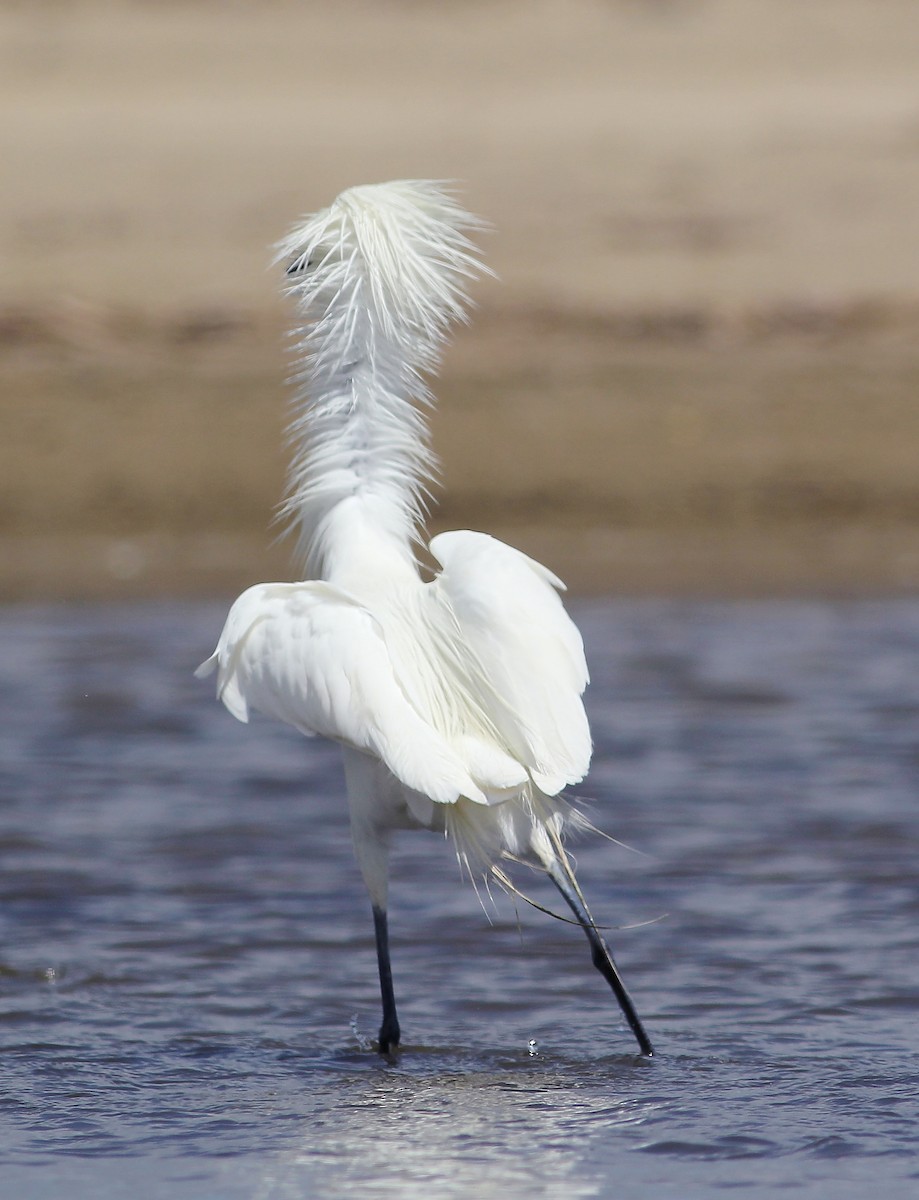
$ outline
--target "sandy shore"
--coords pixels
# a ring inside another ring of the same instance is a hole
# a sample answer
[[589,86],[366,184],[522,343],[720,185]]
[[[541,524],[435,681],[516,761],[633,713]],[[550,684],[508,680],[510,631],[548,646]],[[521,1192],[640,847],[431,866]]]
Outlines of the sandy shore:
[[291,570],[268,525],[283,485],[283,312],[267,248],[298,212],[322,205],[347,184],[408,175],[463,178],[467,202],[495,225],[485,248],[501,279],[481,283],[475,324],[458,338],[445,363],[434,433],[445,471],[437,525],[487,528],[543,556],[578,588],[642,592],[878,594],[919,588],[919,221],[919,17],[911,0],[735,0],[477,5],[126,3],[0,4],[0,99],[16,119],[0,124],[5,181],[0,207],[0,381],[5,436],[0,441],[0,598],[219,593]]

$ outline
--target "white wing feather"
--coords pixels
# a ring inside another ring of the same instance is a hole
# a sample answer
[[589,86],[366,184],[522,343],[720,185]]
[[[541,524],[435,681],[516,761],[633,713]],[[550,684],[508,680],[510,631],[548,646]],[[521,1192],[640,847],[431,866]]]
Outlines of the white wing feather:
[[551,796],[586,776],[591,756],[591,738],[581,696],[589,680],[581,635],[567,614],[556,591],[565,587],[548,569],[509,546],[483,533],[457,531],[438,535],[430,542],[430,550],[443,569],[431,585],[436,597],[451,609],[462,638],[478,663],[478,702],[513,756],[528,769],[539,789]]
[[241,595],[231,609],[214,654],[198,668],[199,678],[218,669],[217,693],[231,714],[247,722],[250,708],[291,725],[306,734],[321,734],[377,756],[407,788],[421,792],[438,803],[454,803],[461,795],[480,804],[488,802],[456,752],[438,732],[420,716],[396,674],[382,630],[372,614],[353,598],[322,581],[257,585]]

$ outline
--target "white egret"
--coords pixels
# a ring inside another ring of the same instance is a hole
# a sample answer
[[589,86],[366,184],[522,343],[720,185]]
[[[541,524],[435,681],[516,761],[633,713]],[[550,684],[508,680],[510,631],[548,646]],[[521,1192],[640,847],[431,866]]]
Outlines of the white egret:
[[438,831],[451,837],[460,861],[472,872],[491,870],[501,879],[501,857],[526,860],[546,870],[590,940],[594,964],[609,982],[645,1056],[652,1046],[584,900],[561,840],[567,825],[585,823],[560,794],[586,775],[593,747],[581,696],[589,680],[581,637],[558,597],[564,585],[547,568],[486,534],[468,531],[442,533],[429,543],[440,572],[427,579],[414,556],[434,465],[423,413],[431,398],[421,377],[435,368],[450,325],[465,319],[466,283],[482,269],[468,234],[479,226],[441,183],[402,181],[345,190],[329,208],[302,221],[278,247],[298,309],[298,383],[290,429],[294,451],[284,512],[297,530],[305,580],[252,586],[234,602],[214,653],[198,670],[200,676],[217,670],[217,695],[241,722],[255,709],[310,735],[324,735],[342,744],[354,849],[372,904],[383,1009],[378,1047],[388,1054],[400,1040],[389,953],[387,917],[388,858],[392,831],[411,827]]

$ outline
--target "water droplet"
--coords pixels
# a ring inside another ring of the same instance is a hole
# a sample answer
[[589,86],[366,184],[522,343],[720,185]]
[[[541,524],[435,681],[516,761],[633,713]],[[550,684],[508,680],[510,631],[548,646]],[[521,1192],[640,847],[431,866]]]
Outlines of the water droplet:
[[359,1030],[357,1014],[353,1014],[350,1019],[350,1025],[351,1031],[358,1045],[361,1050],[367,1050],[372,1049],[373,1044],[371,1040],[364,1036]]

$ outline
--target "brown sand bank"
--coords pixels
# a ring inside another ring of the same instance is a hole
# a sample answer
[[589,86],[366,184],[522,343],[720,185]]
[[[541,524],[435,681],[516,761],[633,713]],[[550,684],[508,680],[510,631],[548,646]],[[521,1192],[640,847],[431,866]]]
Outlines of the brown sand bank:
[[455,4],[37,3],[0,5],[0,144],[5,180],[0,199],[0,596],[8,598],[228,592],[256,579],[289,575],[287,551],[270,546],[269,518],[283,486],[283,317],[266,247],[299,211],[321,205],[347,184],[408,175],[464,178],[468,203],[495,223],[485,248],[502,279],[478,286],[479,312],[447,356],[434,432],[445,473],[437,524],[485,527],[544,557],[577,587],[629,591],[885,593],[919,588],[919,221],[919,19],[913,0],[708,0]]
[[[449,357],[432,426],[443,461],[443,486],[434,524],[488,529],[545,558],[578,589],[743,594],[813,592],[876,594],[919,587],[918,351],[910,341],[820,335],[815,345],[803,334],[713,344],[705,337],[616,339],[576,321],[561,325],[481,313],[490,333],[465,332]],[[284,484],[281,330],[241,325],[193,340],[122,336],[108,347],[20,347],[0,375],[9,397],[0,461],[4,489],[1,582],[7,596],[91,596],[230,591],[262,577],[291,577],[287,551],[271,544],[269,521]]]

